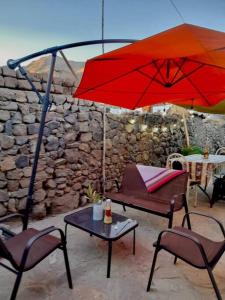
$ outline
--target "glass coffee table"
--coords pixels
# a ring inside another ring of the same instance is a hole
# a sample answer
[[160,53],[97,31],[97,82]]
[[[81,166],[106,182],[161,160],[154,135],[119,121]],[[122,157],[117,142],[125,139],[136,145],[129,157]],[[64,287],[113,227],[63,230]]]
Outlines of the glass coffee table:
[[112,253],[112,242],[117,240],[128,233],[133,231],[133,253],[135,256],[135,229],[138,225],[138,222],[116,213],[112,213],[112,224],[104,224],[103,220],[99,221],[94,221],[92,216],[93,214],[93,210],[92,206],[87,208],[83,209],[69,215],[65,216],[64,220],[66,224],[65,229],[65,234],[67,237],[67,229],[68,225],[73,226],[87,232],[91,235],[94,235],[104,240],[108,241],[108,251],[107,274],[107,278],[110,278],[111,261]]

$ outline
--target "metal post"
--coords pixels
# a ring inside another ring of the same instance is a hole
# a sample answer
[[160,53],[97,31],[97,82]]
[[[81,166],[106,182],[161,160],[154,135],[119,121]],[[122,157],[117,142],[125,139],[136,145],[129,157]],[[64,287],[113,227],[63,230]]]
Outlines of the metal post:
[[53,54],[52,52],[52,57],[51,64],[49,72],[47,86],[45,94],[44,99],[41,116],[38,138],[35,152],[33,164],[31,177],[28,192],[26,207],[25,212],[25,218],[23,228],[23,230],[27,229],[29,216],[29,213],[33,203],[33,196],[34,186],[36,175],[39,157],[40,152],[41,148],[43,134],[44,130],[45,122],[46,115],[49,107],[50,102],[49,99],[51,87],[53,76],[55,66],[56,56],[56,52],[54,52]]

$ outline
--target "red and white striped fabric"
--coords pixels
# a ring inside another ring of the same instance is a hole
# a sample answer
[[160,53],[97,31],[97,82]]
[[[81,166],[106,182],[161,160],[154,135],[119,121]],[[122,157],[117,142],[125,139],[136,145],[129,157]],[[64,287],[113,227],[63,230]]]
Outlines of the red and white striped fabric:
[[137,165],[137,168],[146,186],[147,191],[151,193],[152,192],[153,192],[162,186],[166,183],[170,181],[174,178],[186,172],[187,171],[181,170],[176,170],[163,168],[155,167],[151,166]]

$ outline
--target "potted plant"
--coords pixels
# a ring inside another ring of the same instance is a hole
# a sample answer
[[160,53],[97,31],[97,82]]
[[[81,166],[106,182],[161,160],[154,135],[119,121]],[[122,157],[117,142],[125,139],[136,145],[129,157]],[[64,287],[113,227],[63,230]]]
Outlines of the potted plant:
[[86,191],[86,196],[89,201],[93,203],[93,220],[102,220],[103,218],[103,213],[102,200],[102,196],[95,190],[94,189],[91,185],[89,185]]
[[188,147],[183,147],[181,150],[181,154],[185,156],[195,154],[203,154],[203,150],[200,147],[196,146],[186,146]]

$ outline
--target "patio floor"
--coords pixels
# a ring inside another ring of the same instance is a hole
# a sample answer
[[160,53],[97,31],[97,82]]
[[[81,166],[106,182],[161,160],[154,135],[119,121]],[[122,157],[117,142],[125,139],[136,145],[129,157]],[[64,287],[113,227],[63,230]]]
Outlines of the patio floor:
[[[106,279],[107,243],[80,230],[70,227],[68,231],[68,251],[72,274],[74,289],[70,290],[67,285],[63,256],[60,250],[46,259],[32,270],[24,274],[17,299],[22,300],[28,299],[37,300],[82,300],[109,300],[166,299],[201,300],[215,299],[215,295],[206,271],[196,269],[178,260],[177,266],[173,266],[173,257],[165,252],[159,254],[151,291],[146,294],[146,287],[153,255],[153,249],[152,244],[161,230],[167,228],[167,221],[159,217],[128,208],[126,214],[130,218],[138,220],[139,226],[136,231],[136,255],[132,256],[132,233],[125,236],[118,241],[113,243],[113,251],[111,273],[111,279]],[[198,208],[194,209],[190,200],[190,210],[195,210],[210,214],[220,219],[224,224],[225,202],[218,202],[211,210],[206,197],[199,192]],[[1,267],[0,272],[0,299],[8,299],[12,287],[16,276]],[[206,235],[220,239],[221,235],[219,230],[215,231],[216,226],[204,218],[193,219],[192,223],[197,226],[198,230]],[[63,214],[30,223],[30,227],[41,229],[53,225],[60,227],[64,229]],[[214,270],[215,277],[222,295],[225,295],[225,255]],[[184,212],[177,212],[175,216],[174,224],[180,224]],[[113,211],[124,214],[121,206],[113,204]]]

